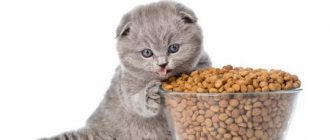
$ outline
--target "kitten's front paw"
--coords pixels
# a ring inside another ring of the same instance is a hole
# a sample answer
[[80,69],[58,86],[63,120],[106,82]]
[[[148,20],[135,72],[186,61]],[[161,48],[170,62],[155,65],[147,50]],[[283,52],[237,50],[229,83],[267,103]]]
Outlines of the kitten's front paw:
[[157,80],[153,80],[148,83],[146,87],[146,99],[145,97],[146,105],[146,109],[148,113],[148,116],[154,116],[158,114],[160,110],[160,95],[158,94],[159,88],[161,84],[161,82]]

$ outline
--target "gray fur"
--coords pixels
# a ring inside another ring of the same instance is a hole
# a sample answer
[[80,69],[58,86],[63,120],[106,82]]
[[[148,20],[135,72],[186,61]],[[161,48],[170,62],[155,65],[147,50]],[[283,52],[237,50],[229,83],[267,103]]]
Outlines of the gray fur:
[[[117,69],[110,86],[98,108],[90,117],[87,122],[85,127],[76,131],[67,132],[51,138],[46,138],[43,140],[128,140],[163,140],[172,139],[167,127],[167,123],[162,108],[161,98],[158,93],[160,81],[174,75],[181,73],[188,73],[194,70],[211,65],[209,58],[203,50],[202,43],[202,33],[200,28],[197,24],[197,18],[193,12],[181,4],[167,1],[159,2],[141,6],[134,9],[123,17],[121,22],[117,29],[117,48],[121,62]],[[172,71],[164,76],[160,76],[157,72],[160,68],[157,64],[168,62],[167,69],[172,69]],[[181,44],[180,49],[177,53],[167,54],[168,46],[173,43],[177,43]],[[141,51],[147,48],[152,49],[154,56],[147,58],[142,57]]]

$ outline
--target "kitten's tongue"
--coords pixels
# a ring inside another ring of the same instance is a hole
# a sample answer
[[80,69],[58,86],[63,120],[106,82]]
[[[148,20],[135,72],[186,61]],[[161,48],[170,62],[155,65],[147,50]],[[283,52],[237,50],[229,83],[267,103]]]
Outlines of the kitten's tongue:
[[167,74],[167,69],[163,68],[161,68],[158,72],[159,75],[163,76]]

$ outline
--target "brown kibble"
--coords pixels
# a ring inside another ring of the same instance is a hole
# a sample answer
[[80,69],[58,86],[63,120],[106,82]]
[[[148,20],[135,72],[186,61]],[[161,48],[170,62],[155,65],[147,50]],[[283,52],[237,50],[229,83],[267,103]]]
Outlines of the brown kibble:
[[230,133],[226,133],[225,135],[224,133],[224,138],[225,138],[229,139],[233,137],[232,136]]
[[237,84],[240,85],[246,85],[246,81],[241,79],[234,82]]
[[291,81],[287,81],[285,86],[284,89],[287,89],[285,90],[293,88],[293,82]]
[[261,112],[260,108],[255,108],[252,110],[252,114],[253,116],[257,116],[261,114]]
[[227,65],[223,66],[223,69],[229,70],[233,69],[232,65]]
[[257,138],[261,138],[263,135],[263,131],[259,130],[257,130],[255,131],[255,135]]
[[232,117],[236,118],[240,115],[240,111],[238,109],[234,109],[232,112]]
[[255,92],[261,92],[263,90],[261,88],[257,88],[256,87]]
[[226,100],[220,100],[219,102],[219,106],[223,108],[227,107],[228,103],[228,101]]
[[268,85],[269,84],[265,81],[261,81],[259,85],[260,87],[264,87]]
[[219,115],[219,120],[224,121],[228,118],[228,115],[224,113],[223,113]]
[[253,106],[251,105],[245,105],[244,108],[246,110],[251,110]]
[[240,91],[240,85],[236,84],[235,83],[232,87],[232,88],[234,91],[235,92]]
[[245,76],[250,72],[247,70],[241,70],[243,71],[239,71],[239,74],[244,77]]
[[177,101],[173,100],[170,100],[169,103],[171,106],[172,107],[177,107],[178,104]]
[[230,131],[234,131],[234,132],[238,131],[239,128],[237,124],[234,123],[229,125],[229,129]]
[[209,118],[213,116],[214,114],[214,112],[210,110],[206,110],[205,115],[206,118]]
[[262,92],[266,92],[270,90],[269,89],[268,86],[264,86],[263,88],[262,86]]
[[251,129],[247,129],[246,134],[246,136],[250,138],[250,137],[254,136],[254,131]]
[[237,99],[231,99],[229,102],[229,104],[233,107],[234,107],[238,106],[239,102]]
[[212,126],[212,120],[210,119],[206,119],[205,121],[205,125],[208,127]]
[[207,91],[203,88],[199,87],[197,88],[197,92],[202,93],[206,92]]
[[162,85],[162,88],[165,90],[172,90],[173,88],[173,86],[169,84],[166,84],[166,83]]
[[293,84],[293,88],[299,88],[300,86],[301,85],[297,82],[296,82],[294,83]]
[[202,115],[206,114],[205,113],[205,110],[199,110],[198,113]]
[[226,129],[225,129],[221,127],[222,128],[220,128],[217,130],[219,134],[225,134],[226,133]]
[[210,88],[209,91],[209,93],[217,93],[219,91],[215,88]]
[[214,112],[219,112],[219,107],[217,106],[211,106],[210,110]]
[[201,122],[204,122],[204,117],[201,115],[200,115],[196,118],[197,122],[203,123]]
[[233,93],[235,90],[232,88],[227,88],[226,91],[228,93]]
[[223,80],[217,80],[214,85],[216,88],[220,88],[223,84]]
[[258,88],[259,86],[259,84],[257,80],[255,79],[254,78],[252,83],[254,88]]
[[219,117],[215,115],[213,116],[212,117],[212,122],[215,123],[219,122]]
[[248,91],[248,87],[246,85],[241,85],[240,87],[242,93],[243,91],[243,93]]
[[257,103],[256,101],[253,105],[254,108],[261,107],[262,105],[262,104],[259,100]]
[[227,118],[225,121],[226,124],[232,124],[234,121],[234,119],[232,118]]
[[239,124],[243,122],[243,117],[241,116],[239,116],[235,118],[235,123]]
[[184,89],[180,87],[177,87],[173,89],[174,91],[179,92],[183,92],[184,90]]
[[253,122],[259,123],[263,121],[263,118],[260,116],[253,116],[253,120],[252,118]]
[[245,135],[246,133],[246,128],[240,127],[238,133],[241,135]]
[[248,92],[254,92],[254,88],[253,85],[249,85],[247,86]]
[[272,83],[270,83],[269,86],[268,86],[271,91],[273,91],[277,90],[276,85]]

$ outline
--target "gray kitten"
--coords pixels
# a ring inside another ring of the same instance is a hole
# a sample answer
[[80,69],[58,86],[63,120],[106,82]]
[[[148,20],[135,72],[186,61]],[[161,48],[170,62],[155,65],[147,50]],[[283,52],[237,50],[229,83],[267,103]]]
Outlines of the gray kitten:
[[150,140],[164,140],[171,139],[164,113],[162,112],[161,98],[158,92],[161,81],[171,76],[183,73],[188,73],[194,70],[212,65],[209,58],[202,48],[202,33],[200,28],[197,24],[197,19],[192,11],[181,4],[167,1],[163,1],[137,7],[123,17],[121,22],[117,30],[117,48],[121,62],[121,64],[117,69],[110,86],[102,102],[88,120],[85,127],[76,131],[68,132],[59,135],[48,139],[53,140]]

